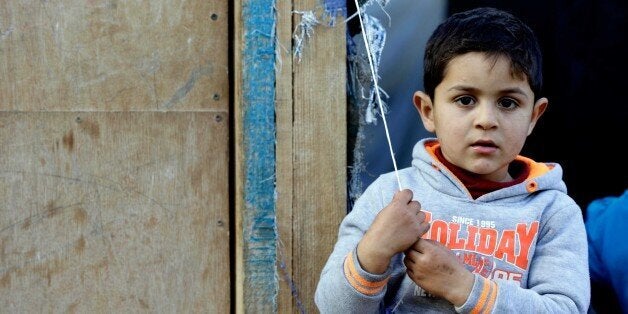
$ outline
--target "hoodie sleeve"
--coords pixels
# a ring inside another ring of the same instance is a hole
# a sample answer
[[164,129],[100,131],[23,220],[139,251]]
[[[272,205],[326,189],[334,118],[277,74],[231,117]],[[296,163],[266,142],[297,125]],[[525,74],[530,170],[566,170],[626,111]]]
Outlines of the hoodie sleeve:
[[465,304],[455,310],[462,313],[586,313],[588,309],[590,300],[590,288],[588,264],[587,241],[581,209],[574,203],[570,202],[566,207],[547,213],[546,220],[542,225],[533,258],[530,263],[527,289],[521,287],[516,283],[503,280],[489,280],[476,275],[475,282],[471,293]]
[[387,288],[387,283],[391,273],[391,267],[383,274],[370,274],[361,268],[356,251],[357,245],[377,214],[383,207],[379,194],[373,183],[356,202],[352,211],[345,217],[340,225],[337,242],[322,271],[315,294],[315,303],[321,313],[378,313]]

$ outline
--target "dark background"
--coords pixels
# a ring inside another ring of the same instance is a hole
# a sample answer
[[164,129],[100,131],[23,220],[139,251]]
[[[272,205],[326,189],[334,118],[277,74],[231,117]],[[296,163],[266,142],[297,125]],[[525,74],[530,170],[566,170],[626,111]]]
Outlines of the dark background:
[[564,170],[564,179],[567,185],[569,194],[584,209],[594,199],[610,195],[620,195],[628,186],[628,166],[625,153],[628,133],[628,97],[628,56],[628,5],[626,0],[536,1],[502,1],[473,0],[469,1],[449,1],[449,14],[480,6],[491,6],[509,11],[523,20],[533,29],[539,40],[544,58],[544,94],[550,101],[550,106],[527,141],[523,153],[538,161],[554,161],[560,163]]
[[[529,25],[538,37],[544,60],[543,68],[544,78],[543,96],[548,97],[550,105],[526,143],[522,154],[538,161],[557,162],[563,167],[568,193],[581,207],[586,218],[586,208],[592,200],[607,196],[618,196],[628,188],[628,166],[625,155],[628,132],[628,0],[527,1],[463,0],[446,2],[422,0],[391,0],[383,10],[376,5],[367,6],[366,11],[379,19],[387,30],[387,42],[383,52],[380,67],[380,85],[391,96],[386,101],[389,107],[387,118],[398,166],[402,168],[410,165],[412,148],[418,139],[431,135],[423,129],[418,115],[412,105],[412,92],[422,88],[422,62],[425,43],[433,30],[444,18],[456,12],[482,6],[491,6],[511,12]],[[381,118],[378,124],[365,126],[367,144],[363,151],[367,169],[359,175],[364,188],[381,174],[393,170]],[[591,312],[606,313],[621,313],[613,291],[597,283],[593,283]],[[349,23],[350,34],[357,35],[360,29],[356,19]],[[353,1],[347,1],[350,15]]]
[[[564,178],[569,193],[581,207],[586,217],[586,206],[594,199],[611,195],[620,195],[628,186],[628,166],[626,162],[626,147],[628,132],[628,99],[623,99],[628,91],[628,49],[627,0],[540,1],[512,2],[480,0],[467,1],[450,1],[449,14],[480,6],[490,6],[508,10],[525,21],[535,32],[541,45],[544,58],[544,91],[550,101],[549,108],[526,144],[522,154],[532,156],[538,161],[551,160],[557,161],[564,169]],[[599,313],[621,313],[620,307],[613,290],[602,283],[592,282],[592,310]]]

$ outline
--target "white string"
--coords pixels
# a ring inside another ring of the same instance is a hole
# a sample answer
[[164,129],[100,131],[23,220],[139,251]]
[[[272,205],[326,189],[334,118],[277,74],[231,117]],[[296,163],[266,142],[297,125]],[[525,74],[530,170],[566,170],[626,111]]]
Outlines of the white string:
[[398,185],[399,190],[402,190],[402,186],[400,180],[397,166],[393,150],[388,128],[384,110],[382,104],[377,77],[375,73],[374,67],[371,55],[370,43],[367,37],[367,31],[364,25],[361,12],[360,11],[360,6],[357,0],[355,0],[357,11],[362,31],[363,38],[365,45],[371,73],[373,79],[377,102],[379,106],[380,111],[383,121],[387,140],[390,152]]
[[344,20],[343,23],[347,23],[348,22],[356,16],[358,15],[358,12],[356,12],[349,17]]

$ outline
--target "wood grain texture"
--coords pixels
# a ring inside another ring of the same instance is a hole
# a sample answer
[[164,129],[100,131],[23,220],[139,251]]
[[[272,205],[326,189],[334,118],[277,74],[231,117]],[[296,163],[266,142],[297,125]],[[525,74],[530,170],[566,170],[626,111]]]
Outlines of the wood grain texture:
[[279,279],[279,293],[277,297],[278,313],[296,313],[301,309],[296,301],[299,297],[298,284],[293,281],[292,260],[293,248],[292,244],[293,234],[293,158],[294,154],[293,147],[293,98],[292,73],[293,69],[292,52],[292,30],[293,26],[292,1],[278,1],[276,5],[277,15],[277,33],[278,43],[282,46],[276,51],[281,62],[276,71],[276,113],[277,135],[276,151],[277,161],[276,187],[277,195],[276,205],[278,242],[277,249],[277,264]]
[[244,42],[242,11],[243,0],[234,0],[234,28],[233,57],[234,62],[233,75],[234,79],[233,84],[234,104],[233,108],[234,140],[234,171],[235,177],[233,181],[235,198],[233,211],[234,223],[234,254],[235,259],[234,276],[235,281],[233,286],[234,304],[233,312],[240,314],[245,313],[244,298],[244,253],[243,224],[242,224],[244,204],[244,183],[245,179],[244,172],[244,152],[242,148],[244,142],[243,127],[244,129],[242,105],[243,100],[242,89],[242,73],[244,65],[242,61],[242,57]]
[[0,0],[0,144],[0,276],[0,312],[208,312],[227,313],[231,309],[229,217],[229,153],[228,2],[193,0],[124,1],[110,0],[62,0],[36,1]]
[[276,164],[275,79],[275,32],[276,18],[273,8],[276,3],[272,0],[262,1],[243,1],[236,5],[236,35],[237,45],[235,87],[237,94],[235,101],[236,115],[236,199],[236,270],[236,310],[251,313],[272,313],[277,311],[277,295],[279,288],[276,263],[277,259],[277,233],[275,193]]
[[99,0],[61,0],[41,1],[5,0],[0,2],[0,100],[0,110],[47,111],[97,110],[101,111],[136,110],[228,110],[228,1],[180,0],[133,1]]
[[[346,213],[346,140],[347,136],[346,111],[346,49],[345,24],[336,22],[335,27],[319,26],[304,46],[301,63],[294,63],[293,99],[294,103],[293,142],[293,178],[294,182],[293,199],[293,265],[294,279],[299,285],[301,299],[308,313],[317,311],[313,299],[315,290],[322,268],[328,257],[336,240],[339,224]],[[319,7],[319,0],[296,1],[294,9],[301,11]]]
[[183,312],[228,313],[230,308],[229,265],[228,131],[226,112],[182,113],[123,112],[109,113],[69,112],[31,113],[0,112],[0,119],[0,211],[0,302],[3,311],[18,312]]

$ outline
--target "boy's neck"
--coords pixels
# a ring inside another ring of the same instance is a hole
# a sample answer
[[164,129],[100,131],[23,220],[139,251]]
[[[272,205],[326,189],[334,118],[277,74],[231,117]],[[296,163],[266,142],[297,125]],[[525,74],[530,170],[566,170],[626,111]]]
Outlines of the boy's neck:
[[476,199],[485,194],[523,182],[528,177],[530,170],[526,164],[515,160],[509,166],[509,172],[513,180],[505,182],[496,182],[480,178],[478,174],[470,172],[451,163],[443,156],[440,146],[435,149],[434,153],[438,160],[460,180],[467,189],[473,198]]

